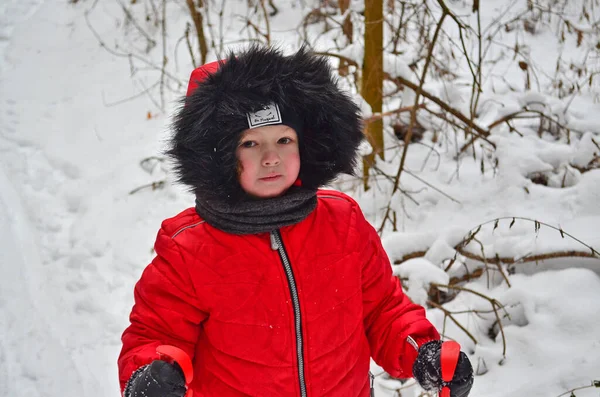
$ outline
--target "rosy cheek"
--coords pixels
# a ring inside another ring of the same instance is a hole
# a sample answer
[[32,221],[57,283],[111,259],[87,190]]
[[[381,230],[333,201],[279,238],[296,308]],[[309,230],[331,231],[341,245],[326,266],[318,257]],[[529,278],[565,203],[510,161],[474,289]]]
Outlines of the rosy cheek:
[[248,170],[252,169],[252,158],[251,153],[248,153],[248,151],[242,151],[237,155],[239,168],[242,170]]
[[300,157],[298,153],[294,153],[288,158],[287,165],[288,176],[295,180],[297,177],[299,172],[300,166]]
[[292,161],[299,167],[300,163],[300,156],[298,152],[295,152],[292,157]]
[[246,156],[241,155],[238,155],[238,180],[242,186],[246,185],[249,178],[249,175],[251,171],[251,165]]

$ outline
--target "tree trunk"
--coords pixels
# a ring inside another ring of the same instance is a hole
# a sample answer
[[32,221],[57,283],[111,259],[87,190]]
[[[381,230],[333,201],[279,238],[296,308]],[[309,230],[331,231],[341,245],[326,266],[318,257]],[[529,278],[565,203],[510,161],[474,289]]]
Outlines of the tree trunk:
[[[350,13],[344,18],[342,25],[342,31],[347,40],[346,45],[352,44],[353,40],[353,26],[352,21],[350,17]],[[348,63],[344,60],[340,59],[339,63],[338,72],[340,76],[347,76],[349,73],[349,67]],[[341,15],[344,15],[348,9],[350,5],[350,0],[338,0],[338,5]]]
[[187,5],[194,24],[197,36],[199,48],[201,59],[201,65],[205,64],[207,56],[208,50],[203,28],[203,16],[198,10],[203,7],[203,0],[198,0],[198,7],[194,4],[193,0],[186,0]]
[[[371,107],[373,113],[382,113],[382,99],[383,77],[384,77],[383,68],[383,0],[365,0],[365,32],[364,39],[365,47],[364,54],[361,87],[361,95]],[[373,154],[366,156],[363,160],[363,179],[365,190],[369,188],[368,181],[368,177],[370,165],[374,163],[376,154],[384,160],[383,120],[381,119],[370,123],[365,126],[365,133],[373,149]]]

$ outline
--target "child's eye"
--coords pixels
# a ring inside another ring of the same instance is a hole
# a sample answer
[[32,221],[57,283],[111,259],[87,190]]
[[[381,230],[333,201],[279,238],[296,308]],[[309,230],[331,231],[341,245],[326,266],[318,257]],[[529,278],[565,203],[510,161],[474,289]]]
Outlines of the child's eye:
[[278,140],[278,143],[283,144],[288,144],[292,142],[292,139],[287,137],[283,137]]
[[249,141],[242,142],[240,145],[241,147],[248,148],[254,147],[256,144],[256,142],[252,141],[249,140]]

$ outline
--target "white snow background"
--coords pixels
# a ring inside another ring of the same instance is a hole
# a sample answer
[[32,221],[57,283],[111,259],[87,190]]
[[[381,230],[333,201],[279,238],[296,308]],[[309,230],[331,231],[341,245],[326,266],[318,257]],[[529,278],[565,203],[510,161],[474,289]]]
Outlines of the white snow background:
[[[174,184],[166,166],[157,161],[153,167],[140,167],[140,160],[160,154],[176,98],[183,94],[191,67],[188,58],[181,54],[176,76],[182,82],[179,92],[167,92],[168,110],[160,112],[155,97],[139,94],[160,75],[151,69],[131,76],[129,60],[113,56],[99,45],[83,15],[90,9],[89,22],[109,46],[122,37],[121,10],[117,0],[67,2],[63,0],[1,0],[0,5],[0,397],[102,397],[119,395],[116,362],[120,347],[120,335],[128,323],[134,284],[153,255],[152,246],[161,221],[192,205],[192,197]],[[600,108],[592,94],[576,96],[565,113],[565,123],[586,133],[572,138],[570,143],[513,134],[499,127],[490,138],[497,144],[498,170],[481,172],[480,160],[462,157],[458,178],[452,145],[440,143],[437,155],[422,145],[410,145],[406,168],[451,196],[452,200],[408,175],[403,176],[403,188],[413,192],[418,205],[400,196],[393,199],[406,208],[406,214],[399,213],[397,232],[386,229],[382,239],[393,262],[414,251],[424,251],[426,255],[394,266],[412,299],[424,305],[430,282],[442,284],[478,264],[461,256],[447,273],[442,268],[455,253],[454,246],[479,224],[506,216],[494,231],[493,222],[483,227],[478,237],[488,256],[519,257],[565,250],[587,250],[582,245],[543,225],[536,234],[533,223],[518,220],[510,227],[511,217],[526,217],[559,227],[600,251],[600,170],[580,174],[568,164],[585,165],[594,157],[593,137],[600,143]],[[555,397],[600,378],[600,261],[581,257],[514,265],[510,288],[498,277],[482,277],[463,286],[501,301],[506,352],[500,334],[488,335],[495,320],[489,301],[465,291],[444,306],[473,334],[476,344],[437,309],[428,310],[428,316],[447,337],[460,341],[478,372],[471,395],[479,397],[520,396]],[[556,109],[566,109],[566,102],[536,92],[520,93],[505,89],[485,90],[488,108],[479,121],[490,122],[529,102],[540,102]],[[293,34],[301,16],[291,0],[271,22],[274,39],[285,48],[298,46]],[[355,180],[347,179],[336,185],[356,197],[375,227],[381,222],[382,194],[377,188],[363,193]],[[552,69],[558,50],[542,37],[530,42],[531,57]],[[377,397],[392,396],[400,382],[388,378],[375,365]],[[234,16],[236,3],[229,1],[225,16],[231,38],[239,33]],[[386,71],[407,75],[406,63],[400,58],[386,60]],[[515,85],[523,83],[521,71],[508,67],[498,72]],[[546,172],[550,186],[535,185],[526,177],[533,172]],[[183,26],[187,20],[183,5],[179,13],[170,13],[169,25]],[[131,189],[167,178],[166,187],[154,190],[149,188],[130,194]],[[445,94],[459,102],[471,88],[457,86]],[[420,395],[419,389],[411,381],[401,390],[403,397]],[[600,396],[598,388],[575,391],[577,397]],[[486,2],[487,16],[491,19],[498,1]],[[344,55],[360,59],[362,49],[355,47]],[[426,89],[442,94],[443,88],[431,83]],[[478,245],[469,244],[470,252],[479,253]],[[150,55],[160,58],[158,49]]]

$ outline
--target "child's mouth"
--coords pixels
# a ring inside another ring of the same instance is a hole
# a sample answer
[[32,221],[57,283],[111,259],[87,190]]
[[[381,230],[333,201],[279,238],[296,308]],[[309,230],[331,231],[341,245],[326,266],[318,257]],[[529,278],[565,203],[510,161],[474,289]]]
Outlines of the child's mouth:
[[260,178],[260,180],[267,182],[275,181],[282,177],[280,176],[282,175],[271,175],[273,176],[263,177],[265,178]]

